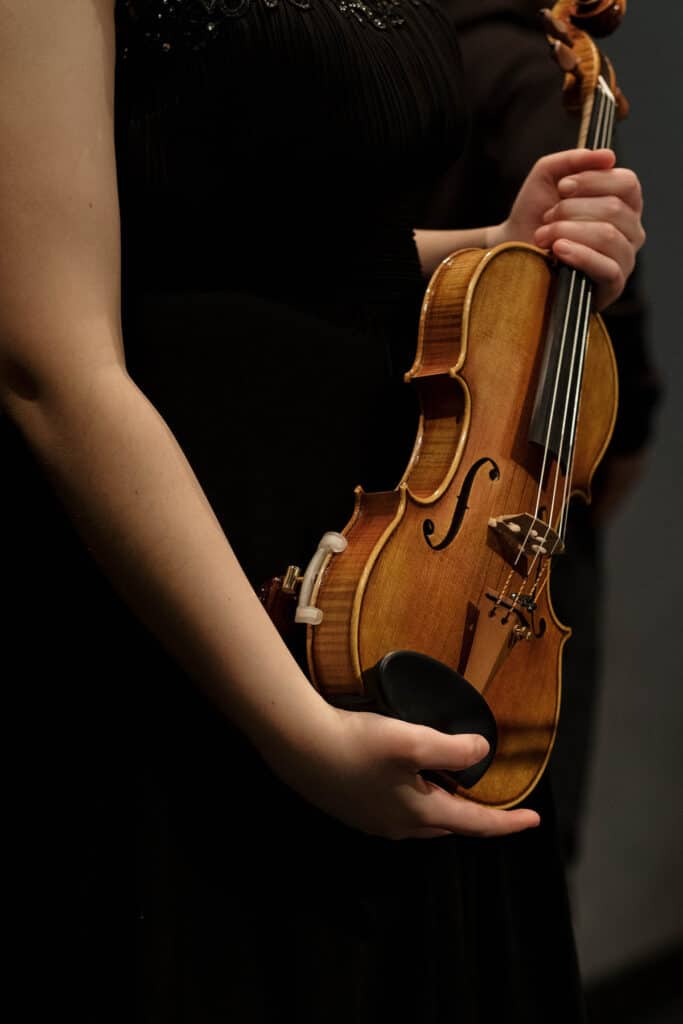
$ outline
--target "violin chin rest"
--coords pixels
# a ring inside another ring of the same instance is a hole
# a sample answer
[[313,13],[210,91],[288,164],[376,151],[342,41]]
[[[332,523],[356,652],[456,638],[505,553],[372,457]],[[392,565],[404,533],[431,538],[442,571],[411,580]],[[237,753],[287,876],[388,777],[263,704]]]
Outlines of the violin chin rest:
[[454,669],[426,655],[407,650],[389,652],[375,666],[364,673],[364,680],[375,699],[381,713],[412,723],[427,726],[451,734],[479,734],[484,736],[491,747],[485,758],[473,765],[458,771],[424,771],[423,775],[450,790],[454,788],[453,783],[468,789],[481,779],[494,757],[497,743],[497,728],[493,714],[482,694]]

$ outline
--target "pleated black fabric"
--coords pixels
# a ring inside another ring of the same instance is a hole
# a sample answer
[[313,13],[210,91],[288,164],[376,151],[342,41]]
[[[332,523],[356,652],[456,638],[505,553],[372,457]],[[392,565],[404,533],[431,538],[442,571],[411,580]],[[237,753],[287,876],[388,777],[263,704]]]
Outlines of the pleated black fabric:
[[[466,126],[458,50],[446,16],[433,0],[123,0],[118,4],[117,135],[124,259],[124,338],[131,371],[177,435],[254,585],[291,562],[306,563],[324,529],[341,529],[351,512],[353,486],[393,487],[402,473],[412,442],[416,410],[401,377],[411,360],[424,286],[412,233],[434,183],[458,152]],[[388,842],[353,831],[313,809],[274,779],[253,751],[133,620],[98,573],[14,430],[5,422],[1,439],[14,487],[3,509],[9,581],[16,595],[6,636],[23,699],[17,717],[27,752],[22,774],[34,818],[32,888],[51,907],[49,932],[65,956],[52,1004],[67,1006],[71,1021],[118,1020],[128,970],[119,925],[137,924],[139,958],[139,1018],[147,1024],[264,1024],[285,1019],[310,1024],[532,1022],[581,1020],[575,957],[550,807],[540,830],[501,841]]]

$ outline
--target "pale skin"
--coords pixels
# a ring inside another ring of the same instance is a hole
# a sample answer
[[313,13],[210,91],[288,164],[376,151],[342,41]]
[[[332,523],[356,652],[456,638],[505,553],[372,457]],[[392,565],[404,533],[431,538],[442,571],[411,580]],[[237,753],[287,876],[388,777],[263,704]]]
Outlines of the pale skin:
[[[507,834],[537,825],[539,816],[529,810],[497,811],[451,796],[422,779],[420,769],[457,769],[479,760],[487,746],[480,736],[452,736],[374,715],[345,712],[331,707],[315,692],[276,632],[249,584],[187,460],[163,419],[127,373],[120,317],[119,220],[113,137],[114,0],[60,0],[45,18],[45,0],[0,0],[0,351],[0,400],[47,472],[94,557],[130,606],[233,722],[244,731],[273,770],[305,798],[353,827],[389,838]],[[540,162],[527,179],[507,222],[475,232],[415,232],[425,271],[454,249],[518,238],[548,247],[595,278],[599,305],[618,295],[642,240],[640,187],[633,173],[615,168],[612,153],[561,153]],[[561,183],[569,178],[578,183],[572,193]]]

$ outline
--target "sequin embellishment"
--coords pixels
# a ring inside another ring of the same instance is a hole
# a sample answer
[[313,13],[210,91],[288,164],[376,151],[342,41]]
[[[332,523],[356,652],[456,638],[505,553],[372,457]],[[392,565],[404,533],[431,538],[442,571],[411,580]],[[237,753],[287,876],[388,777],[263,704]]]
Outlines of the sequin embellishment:
[[[163,53],[169,53],[178,46],[195,50],[203,49],[208,42],[219,35],[230,19],[241,17],[258,6],[273,10],[288,5],[303,11],[313,10],[315,4],[326,0],[121,0],[122,15],[146,40]],[[428,0],[331,0],[343,15],[379,30],[404,26],[406,22],[402,12],[407,5],[420,7]]]

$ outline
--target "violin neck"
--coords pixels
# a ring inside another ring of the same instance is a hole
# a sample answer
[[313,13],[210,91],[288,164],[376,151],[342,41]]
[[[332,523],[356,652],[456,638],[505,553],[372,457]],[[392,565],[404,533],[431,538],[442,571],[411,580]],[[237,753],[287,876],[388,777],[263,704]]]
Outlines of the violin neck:
[[[586,100],[579,141],[579,145],[591,149],[597,149],[610,147],[613,141],[615,121],[617,116],[617,99],[609,83],[609,77],[607,73],[599,75],[596,88]],[[607,72],[607,62],[602,59]]]
[[[550,312],[542,365],[531,421],[529,440],[544,449],[544,466],[549,455],[559,465],[565,476],[571,476],[592,302],[593,285],[585,274],[565,266],[560,266]],[[612,146],[617,107],[616,99],[605,75],[600,75],[597,87],[588,101],[590,105],[583,118],[582,143],[586,148],[597,149]],[[565,523],[560,523],[560,536],[564,539]]]

